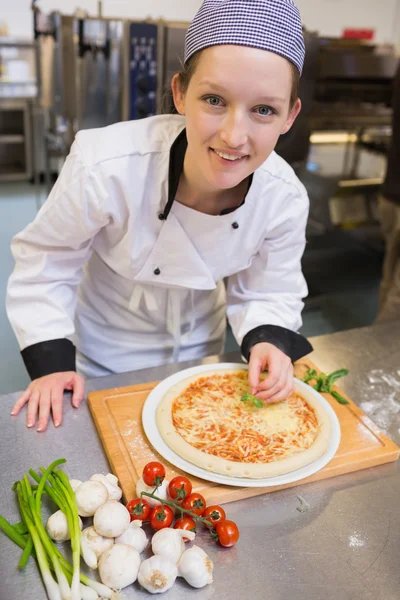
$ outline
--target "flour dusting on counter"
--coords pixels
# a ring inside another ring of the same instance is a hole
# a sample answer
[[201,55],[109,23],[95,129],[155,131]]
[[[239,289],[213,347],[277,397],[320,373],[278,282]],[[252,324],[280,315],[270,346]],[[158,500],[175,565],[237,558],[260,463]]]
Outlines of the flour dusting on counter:
[[371,370],[367,380],[371,383],[370,390],[374,392],[370,394],[368,392],[364,394],[365,400],[360,403],[360,407],[383,432],[388,434],[388,431],[395,421],[400,412],[400,371],[398,370],[395,374],[386,372],[382,369]]

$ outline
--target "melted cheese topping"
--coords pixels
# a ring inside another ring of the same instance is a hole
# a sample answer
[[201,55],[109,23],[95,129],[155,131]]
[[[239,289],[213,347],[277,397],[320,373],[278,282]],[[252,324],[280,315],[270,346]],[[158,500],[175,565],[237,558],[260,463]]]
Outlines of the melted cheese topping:
[[310,447],[318,434],[318,421],[314,410],[298,395],[294,394],[282,402],[271,404],[259,409],[240,401],[242,395],[250,392],[247,371],[239,372],[200,378],[186,388],[174,401],[172,407],[172,418],[175,429],[189,444],[205,453],[228,460],[246,463],[266,463],[296,454]]

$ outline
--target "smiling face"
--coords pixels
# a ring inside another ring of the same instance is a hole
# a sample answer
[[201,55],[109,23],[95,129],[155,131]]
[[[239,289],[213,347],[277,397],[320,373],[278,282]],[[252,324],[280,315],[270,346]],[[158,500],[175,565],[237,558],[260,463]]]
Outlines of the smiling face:
[[301,108],[300,99],[290,108],[292,85],[292,69],[288,60],[272,52],[241,46],[223,45],[208,48],[202,51],[186,91],[181,88],[179,75],[174,76],[172,86],[175,105],[179,113],[185,115],[188,147],[185,159],[186,176],[200,191],[214,193],[236,187],[262,164],[274,149],[280,135],[288,131]]

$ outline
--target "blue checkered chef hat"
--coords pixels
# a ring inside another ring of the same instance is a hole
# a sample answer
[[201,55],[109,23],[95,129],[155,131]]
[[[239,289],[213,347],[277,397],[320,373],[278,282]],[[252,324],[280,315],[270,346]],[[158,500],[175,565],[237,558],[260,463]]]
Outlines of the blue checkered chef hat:
[[286,58],[296,66],[301,74],[303,67],[305,51],[300,12],[292,0],[205,0],[191,24],[186,34],[184,62],[186,63],[193,54],[200,50],[211,46],[228,44],[241,45],[272,51]]

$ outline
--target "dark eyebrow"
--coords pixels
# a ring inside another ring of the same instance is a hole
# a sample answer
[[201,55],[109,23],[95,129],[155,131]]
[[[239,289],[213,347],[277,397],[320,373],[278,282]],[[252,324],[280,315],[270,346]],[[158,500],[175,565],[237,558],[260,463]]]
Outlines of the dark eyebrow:
[[[259,98],[259,102],[268,104],[269,103],[274,103],[283,104],[287,101],[283,98],[278,96],[264,96]],[[205,79],[199,82],[199,86],[207,86],[212,88],[223,93],[226,93],[226,88],[210,80]]]

